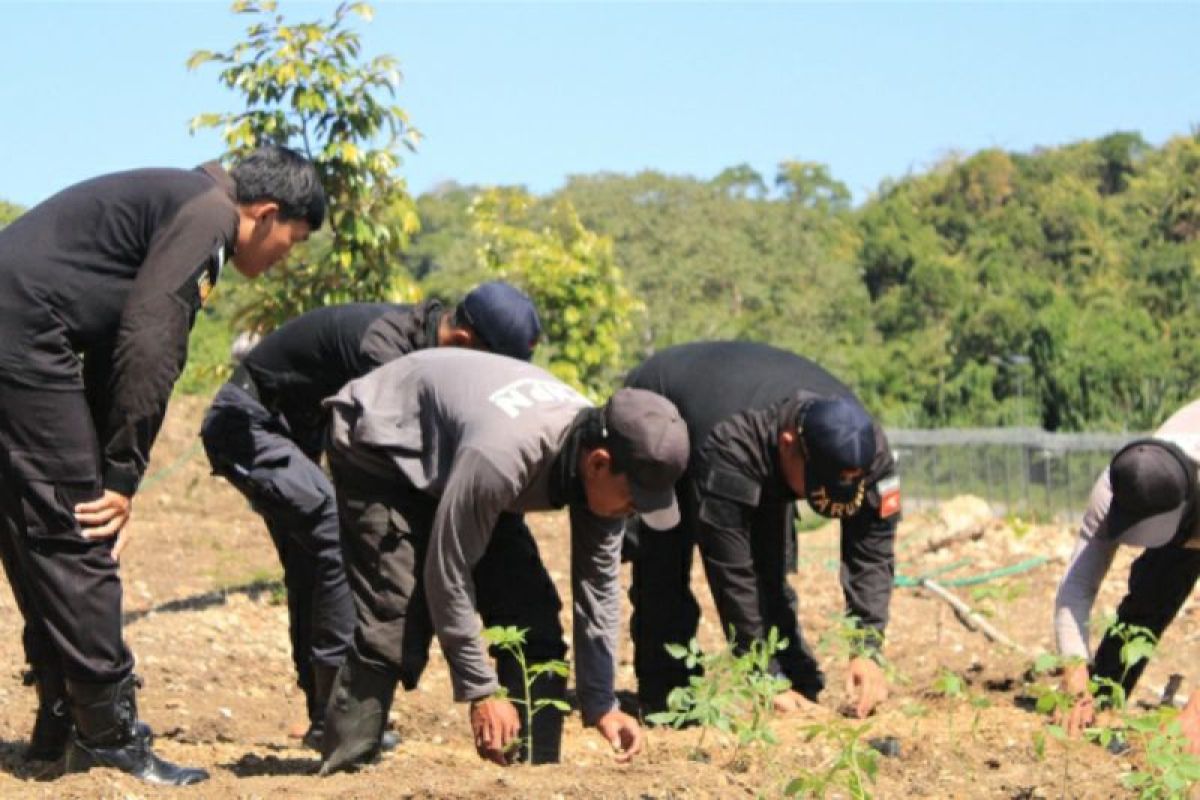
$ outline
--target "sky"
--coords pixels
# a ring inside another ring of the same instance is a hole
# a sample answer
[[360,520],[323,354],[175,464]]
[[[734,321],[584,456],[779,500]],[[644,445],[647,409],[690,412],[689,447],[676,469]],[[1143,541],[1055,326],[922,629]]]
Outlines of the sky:
[[[1200,4],[849,3],[375,3],[375,21],[355,24],[367,55],[388,53],[398,58],[405,78],[396,98],[424,137],[418,152],[407,156],[401,170],[415,194],[443,183],[522,185],[538,193],[554,191],[571,175],[649,169],[710,179],[727,166],[748,163],[771,181],[781,160],[822,162],[862,203],[885,179],[925,170],[948,154],[994,147],[1021,152],[1132,129],[1156,145],[1200,126]],[[224,50],[243,38],[248,19],[231,13],[226,2],[69,3],[0,1],[0,198],[29,206],[71,183],[105,172],[144,166],[193,166],[222,152],[216,132],[189,135],[187,121],[197,113],[237,110],[239,98],[219,85],[213,64],[188,73],[184,62],[195,49]],[[292,22],[331,16],[333,4],[280,1],[280,11]]]

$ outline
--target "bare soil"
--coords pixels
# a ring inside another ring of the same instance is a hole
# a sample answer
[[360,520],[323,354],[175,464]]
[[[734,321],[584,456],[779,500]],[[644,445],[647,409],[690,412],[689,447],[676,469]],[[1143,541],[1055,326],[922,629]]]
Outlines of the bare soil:
[[[397,696],[391,723],[404,741],[397,751],[358,773],[318,778],[318,758],[289,734],[304,720],[303,698],[294,683],[278,579],[282,575],[264,527],[237,492],[209,474],[195,434],[205,403],[197,397],[175,400],[155,451],[146,487],[137,499],[130,546],[123,561],[128,639],[146,683],[140,696],[141,714],[157,731],[157,749],[167,757],[211,770],[212,780],[184,790],[157,789],[110,770],[61,777],[57,766],[35,772],[20,759],[35,708],[34,692],[21,684],[20,618],[9,592],[0,595],[0,797],[337,797],[735,798],[780,796],[791,777],[829,764],[834,754],[820,741],[807,741],[803,731],[812,719],[775,719],[779,745],[742,751],[709,735],[702,756],[695,753],[699,730],[650,730],[646,755],[629,766],[616,765],[599,735],[582,728],[577,714],[568,722],[563,765],[499,768],[475,757],[463,708],[452,702],[445,663],[436,654],[419,690]],[[870,721],[869,736],[893,736],[901,753],[881,760],[873,795],[884,798],[1103,798],[1125,796],[1119,781],[1141,755],[1112,756],[1093,744],[1048,742],[1040,759],[1033,740],[1046,721],[1028,708],[1027,658],[1003,651],[962,626],[945,604],[919,589],[896,589],[886,652],[900,674],[888,702]],[[1050,648],[1053,593],[1075,534],[1069,527],[990,523],[980,539],[927,554],[926,542],[973,523],[968,499],[935,513],[908,513],[899,537],[899,571],[910,576],[958,561],[970,561],[947,575],[974,574],[1045,555],[1050,564],[988,584],[1004,596],[986,598],[959,588],[958,596],[991,612],[994,624],[1033,652]],[[801,600],[801,621],[814,642],[830,629],[843,603],[836,573],[836,526],[829,526],[801,537],[801,568],[792,580]],[[1162,686],[1172,672],[1183,673],[1200,631],[1196,605],[1189,601],[1144,677],[1143,686]],[[564,514],[544,514],[530,518],[543,555],[564,597],[568,596],[568,539]],[[990,701],[985,709],[936,695],[930,687],[944,668],[965,677],[971,693]],[[824,653],[830,688],[821,701],[834,714],[845,701],[842,658]],[[1129,554],[1122,554],[1101,594],[1098,611],[1114,609],[1124,590]],[[715,646],[721,637],[708,590],[698,570],[693,583],[706,611],[700,641]],[[633,690],[629,642],[624,639],[618,688]]]

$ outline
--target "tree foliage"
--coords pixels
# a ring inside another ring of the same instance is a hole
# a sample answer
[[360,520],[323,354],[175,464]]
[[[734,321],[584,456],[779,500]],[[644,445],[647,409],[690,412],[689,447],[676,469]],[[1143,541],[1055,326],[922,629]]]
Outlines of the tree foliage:
[[0,200],[0,227],[3,227],[17,218],[24,210],[23,208],[14,204]]
[[[635,321],[635,346],[624,355],[625,369],[656,348],[695,339],[740,338],[767,341],[814,358],[848,381],[888,424],[915,426],[1040,424],[1052,429],[1148,430],[1195,393],[1200,381],[1200,314],[1200,139],[1185,135],[1153,148],[1134,132],[1117,132],[1099,139],[1021,154],[994,149],[948,157],[925,172],[886,182],[859,208],[849,208],[846,190],[822,164],[784,161],[772,183],[743,163],[724,170],[711,180],[658,174],[573,176],[559,192],[529,202],[529,215],[543,220],[558,201],[570,200],[584,226],[613,240],[613,258],[647,311]],[[479,271],[463,242],[473,190],[451,185],[418,200],[429,227],[413,243],[426,287]]]
[[268,329],[308,309],[327,304],[360,300],[403,299],[415,297],[415,286],[400,264],[400,252],[419,225],[414,203],[398,171],[401,149],[414,147],[419,137],[402,108],[391,103],[401,78],[396,59],[385,54],[368,60],[362,56],[360,36],[348,27],[353,16],[369,21],[373,12],[367,3],[343,3],[335,9],[332,20],[287,24],[272,0],[237,0],[232,11],[250,17],[245,39],[223,52],[197,50],[187,62],[190,70],[211,62],[221,66],[219,82],[243,97],[243,111],[201,114],[192,120],[192,128],[219,128],[232,157],[267,143],[287,145],[307,154],[317,166],[329,200],[328,228],[273,273],[275,279],[247,284],[239,312],[240,321],[257,330]]
[[525,289],[537,307],[545,332],[536,356],[557,376],[598,401],[610,394],[623,362],[622,351],[632,329],[632,321],[642,308],[625,286],[621,270],[615,265],[611,240],[585,229],[570,202],[562,201],[552,206],[543,225],[537,227],[534,197],[519,189],[493,189],[477,195],[470,209],[479,265],[487,276],[501,278]]

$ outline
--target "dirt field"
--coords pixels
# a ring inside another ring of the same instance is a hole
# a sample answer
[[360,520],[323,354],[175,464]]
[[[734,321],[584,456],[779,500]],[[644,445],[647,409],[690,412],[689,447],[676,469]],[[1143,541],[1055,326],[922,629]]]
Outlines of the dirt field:
[[[288,731],[303,721],[303,700],[292,677],[277,563],[267,533],[236,492],[208,474],[195,435],[204,403],[194,397],[175,401],[154,456],[147,485],[136,501],[133,536],[124,564],[128,638],[146,685],[140,697],[142,715],[157,731],[159,752],[189,765],[203,765],[213,773],[210,782],[184,790],[158,790],[110,770],[67,776],[33,774],[19,759],[34,711],[34,691],[21,686],[20,618],[7,589],[0,596],[0,797],[420,797],[653,798],[778,797],[791,777],[827,764],[834,753],[822,743],[805,741],[802,719],[775,720],[778,746],[741,752],[708,736],[705,761],[692,758],[700,731],[650,731],[647,754],[629,767],[613,764],[603,741],[573,718],[568,723],[562,766],[502,769],[476,759],[462,707],[452,703],[445,663],[436,655],[419,691],[398,695],[391,721],[404,743],[381,763],[357,773],[318,779],[316,754],[299,747]],[[874,795],[883,798],[1125,797],[1118,780],[1141,756],[1111,756],[1095,745],[1048,743],[1040,760],[1033,741],[1044,720],[1029,709],[1022,679],[1028,660],[1004,652],[963,628],[944,604],[918,589],[897,588],[886,650],[901,675],[889,701],[871,721],[868,736],[895,736],[900,755],[881,759]],[[1049,607],[1074,533],[1067,528],[988,524],[981,539],[926,554],[927,541],[982,522],[977,505],[967,498],[950,504],[941,516],[909,514],[901,529],[899,569],[906,576],[969,559],[951,575],[971,575],[1046,555],[1051,563],[989,584],[991,598],[958,589],[959,596],[992,612],[994,624],[1034,651],[1051,647]],[[794,578],[806,630],[818,641],[842,606],[835,568],[836,529],[828,527],[801,537],[801,570]],[[1195,605],[1189,602],[1146,674],[1142,686],[1162,686],[1171,672],[1187,674],[1185,663],[1200,633]],[[530,520],[552,574],[567,597],[567,540],[564,516],[551,513]],[[988,698],[984,709],[930,692],[943,668],[965,677],[970,694]],[[831,682],[822,704],[835,711],[843,702],[841,659],[830,653],[823,655]],[[1121,596],[1129,556],[1125,553],[1104,588],[1099,607],[1111,611]],[[713,645],[720,637],[707,589],[696,574],[697,595],[706,606],[701,640]],[[624,641],[619,685],[632,689],[628,641]]]

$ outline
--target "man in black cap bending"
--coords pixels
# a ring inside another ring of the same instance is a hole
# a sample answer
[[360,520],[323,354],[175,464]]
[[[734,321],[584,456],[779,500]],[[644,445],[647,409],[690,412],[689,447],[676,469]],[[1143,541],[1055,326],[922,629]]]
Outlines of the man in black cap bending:
[[487,350],[528,361],[541,333],[535,307],[526,295],[505,282],[488,282],[477,287],[452,309],[433,299],[415,305],[364,303],[319,308],[296,318],[265,337],[245,357],[229,382],[218,392],[202,426],[202,437],[213,471],[233,484],[263,517],[284,568],[293,658],[300,687],[305,694],[309,723],[304,744],[320,750],[324,710],[336,670],[344,658],[353,633],[354,611],[343,564],[334,488],[319,466],[327,429],[322,402],[353,379],[408,353],[434,347],[463,347]]
[[796,500],[803,496],[818,514],[841,520],[841,581],[849,614],[864,631],[868,651],[851,657],[847,680],[858,716],[868,714],[888,694],[884,673],[871,656],[879,650],[887,620],[894,573],[893,539],[900,514],[899,485],[886,437],[846,386],[813,362],[770,346],[747,342],[701,342],[670,348],[653,356],[629,375],[625,385],[657,392],[675,403],[687,424],[691,442],[691,463],[677,486],[682,523],[669,533],[639,531],[629,549],[633,560],[632,624],[639,698],[644,714],[664,710],[671,689],[687,684],[689,669],[665,651],[666,643],[686,644],[696,633],[700,612],[689,586],[693,547],[698,545],[724,631],[733,630],[736,644],[744,649],[776,627],[788,646],[772,660],[771,670],[792,686],[775,698],[779,711],[795,710],[816,699],[824,684],[824,675],[800,633],[795,594],[786,579]]
[[[1089,667],[1088,624],[1096,596],[1120,545],[1144,549],[1131,566],[1127,593],[1116,610],[1118,623],[1144,628],[1158,638],[1182,608],[1200,576],[1200,515],[1197,500],[1197,464],[1200,460],[1200,401],[1194,401],[1173,414],[1150,438],[1135,440],[1119,450],[1095,484],[1079,531],[1076,547],[1056,595],[1054,623],[1059,653],[1076,662],[1066,667],[1063,687],[1078,699],[1064,721],[1072,736],[1089,727],[1095,719],[1095,699],[1089,689],[1089,679],[1102,678],[1121,683],[1127,695],[1132,692],[1148,662],[1145,658],[1130,666],[1121,662],[1122,638],[1114,629],[1106,632]],[[1200,754],[1200,691],[1193,691],[1179,719],[1195,753]]]
[[[398,682],[411,691],[425,667],[430,640],[435,632],[449,667],[455,700],[470,704],[470,720],[478,755],[504,765],[517,756],[542,764],[559,760],[565,679],[549,672],[538,676],[532,687],[533,704],[552,701],[532,717],[512,704],[525,696],[520,666],[511,655],[496,652],[496,667],[487,658],[480,625],[526,628],[524,655],[530,665],[563,658],[566,649],[559,619],[561,603],[528,529],[503,522],[506,515],[568,507],[571,531],[571,568],[577,695],[585,724],[596,728],[626,762],[642,749],[639,723],[618,709],[614,692],[620,612],[619,577],[623,517],[637,513],[652,527],[672,527],[679,519],[672,486],[686,467],[688,442],[685,427],[672,403],[650,392],[622,388],[600,409],[545,371],[519,361],[465,350],[434,350],[396,360],[351,383],[332,400],[330,461],[336,485],[357,622],[352,649],[339,671],[325,726],[322,775],[373,757]],[[532,745],[516,747],[520,737],[532,737]]]

